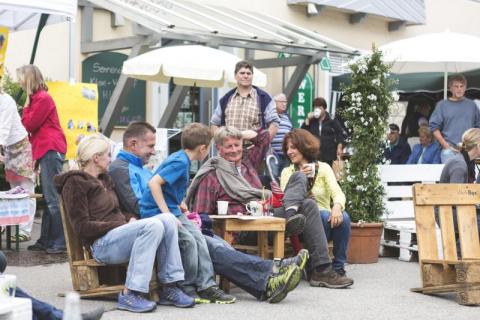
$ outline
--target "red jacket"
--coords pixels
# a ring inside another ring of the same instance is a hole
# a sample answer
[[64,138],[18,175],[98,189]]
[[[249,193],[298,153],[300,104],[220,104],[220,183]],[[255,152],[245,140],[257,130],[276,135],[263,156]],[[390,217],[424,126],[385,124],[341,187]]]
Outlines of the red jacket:
[[33,160],[38,160],[50,150],[65,154],[67,146],[65,136],[61,127],[58,116],[55,104],[50,95],[45,91],[41,89],[31,95],[30,104],[23,109],[22,122],[29,134],[29,138],[32,146],[32,154]]

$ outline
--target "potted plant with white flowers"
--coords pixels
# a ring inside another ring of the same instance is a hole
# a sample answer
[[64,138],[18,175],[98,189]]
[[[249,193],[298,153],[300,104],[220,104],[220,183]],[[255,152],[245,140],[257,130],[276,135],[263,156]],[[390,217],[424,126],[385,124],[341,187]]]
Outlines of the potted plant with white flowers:
[[[389,117],[389,108],[396,99],[395,82],[389,75],[391,65],[382,61],[382,52],[373,47],[371,55],[356,58],[350,64],[352,83],[343,87],[345,108],[340,112],[346,126],[351,133],[349,144],[352,154],[345,164],[345,177],[341,184],[347,198],[346,209],[352,220],[352,229],[349,247],[348,261],[352,263],[368,263],[377,262],[380,242],[383,226],[381,218],[385,210],[383,201],[384,189],[380,181],[378,165],[382,160],[382,149]],[[366,243],[358,243],[357,240],[366,240]]]

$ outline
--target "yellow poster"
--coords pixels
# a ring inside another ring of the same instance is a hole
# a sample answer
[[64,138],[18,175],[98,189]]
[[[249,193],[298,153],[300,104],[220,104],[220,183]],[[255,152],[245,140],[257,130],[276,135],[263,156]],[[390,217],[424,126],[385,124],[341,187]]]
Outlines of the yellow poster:
[[9,29],[6,27],[0,26],[0,76],[1,78],[4,74],[4,66],[6,54],[6,51],[8,43],[8,37]]
[[67,143],[67,150],[66,159],[70,160],[75,158],[77,142],[84,136],[98,132],[98,95],[97,84],[83,83],[79,83],[71,84],[67,82],[47,82],[48,90],[55,102],[61,125],[66,137]]

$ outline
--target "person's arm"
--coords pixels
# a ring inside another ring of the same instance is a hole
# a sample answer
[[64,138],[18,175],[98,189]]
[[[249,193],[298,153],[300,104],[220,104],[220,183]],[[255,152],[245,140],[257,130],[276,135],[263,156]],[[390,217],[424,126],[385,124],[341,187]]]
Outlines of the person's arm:
[[280,126],[276,123],[272,122],[272,124],[271,122],[268,128],[268,131],[270,136],[270,140],[272,140],[276,135],[278,131],[279,127]]
[[439,129],[435,129],[437,130],[433,131],[433,135],[443,149],[449,149],[450,147],[450,146],[446,140],[444,138]]
[[469,180],[466,178],[467,174],[464,169],[460,168],[454,168],[450,173],[450,178],[449,183],[456,184],[462,184],[467,182],[465,181]]
[[214,126],[218,127],[221,126],[221,118],[222,112],[221,108],[220,103],[218,103],[211,117],[210,122],[211,125]]
[[441,164],[441,147],[439,146],[434,142],[436,146],[435,145],[434,155],[432,160],[432,164]]
[[63,187],[62,194],[63,206],[70,219],[74,231],[76,235],[82,238],[92,238],[97,237],[111,229],[111,222],[105,221],[98,221],[90,220],[88,203],[89,201],[87,194],[87,190],[85,190],[72,179],[69,179]]
[[404,149],[402,153],[401,163],[404,164],[406,163],[411,153],[411,149],[409,144],[407,143],[405,143]]
[[280,180],[280,186],[283,192],[284,191],[285,191],[286,186],[290,178],[293,173],[293,170],[291,166],[284,168],[281,173]]
[[345,207],[346,198],[337,181],[334,173],[330,166],[326,165],[324,165],[321,169],[324,173],[325,184],[328,190],[329,189],[330,190],[332,197],[333,204],[337,204],[340,205],[341,212],[342,211],[343,211]]
[[[0,125],[0,146],[6,146],[7,141],[10,135],[10,130],[13,123],[13,117],[14,113],[12,112],[17,112],[17,110],[14,102],[14,108],[10,105],[4,105],[0,106],[0,120],[1,118]],[[10,103],[10,99],[6,102],[10,104]]]
[[313,112],[309,112],[307,115],[307,116],[304,122],[303,123],[302,122],[301,129],[303,129],[309,130],[311,120],[313,119]]
[[165,184],[165,180],[160,176],[157,174],[152,177],[148,183],[148,186],[157,205],[161,211],[162,213],[166,213],[170,212],[170,210],[167,205],[164,198],[162,190],[162,185]]
[[134,190],[133,191],[132,183],[137,186],[141,186],[139,181],[132,181],[129,173],[128,164],[125,164],[125,166],[115,166],[111,164],[109,173],[114,183],[115,187],[115,191],[121,205],[125,212],[129,212],[135,214],[137,218],[140,217],[140,212],[139,201],[142,195],[141,196],[140,190],[137,190],[138,196]]
[[254,145],[254,147],[248,150],[248,155],[247,157],[251,164],[258,170],[258,169],[266,155],[267,152],[270,145],[270,138],[269,134],[266,130],[260,129],[257,136],[251,140]]
[[53,100],[50,96],[44,95],[30,102],[30,106],[23,109],[22,119],[22,123],[28,132],[32,133],[38,130],[45,122],[55,108]]

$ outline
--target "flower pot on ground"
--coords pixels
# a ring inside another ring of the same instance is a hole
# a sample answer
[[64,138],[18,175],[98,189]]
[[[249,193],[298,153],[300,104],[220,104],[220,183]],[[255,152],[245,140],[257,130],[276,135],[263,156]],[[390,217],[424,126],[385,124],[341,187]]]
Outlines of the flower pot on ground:
[[379,251],[380,247],[380,240],[383,229],[383,223],[351,223],[351,232],[349,246],[347,256],[347,262],[354,264],[361,264],[374,263],[378,262]]
[[[353,154],[345,163],[345,176],[341,183],[342,188],[347,197],[346,210],[350,215],[352,222],[358,222],[362,227],[356,228],[353,223],[349,249],[348,261],[354,263],[362,263],[359,261],[368,261],[375,262],[378,258],[379,248],[382,228],[381,218],[385,210],[383,201],[384,189],[380,181],[378,165],[382,161],[383,155],[382,146],[386,136],[390,108],[397,95],[393,90],[395,83],[390,77],[389,73],[391,65],[382,62],[382,53],[373,47],[371,55],[357,58],[350,64],[352,81],[350,85],[343,87],[345,108],[340,113],[350,134],[348,142]],[[367,247],[373,251],[363,260],[357,258],[358,254],[368,252]],[[358,231],[367,232],[368,236],[358,236]],[[369,239],[363,244],[357,244],[358,239],[364,240]],[[373,227],[368,226],[371,222],[375,223]],[[371,238],[376,235],[375,241]]]

